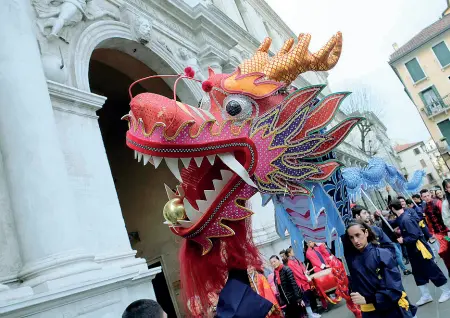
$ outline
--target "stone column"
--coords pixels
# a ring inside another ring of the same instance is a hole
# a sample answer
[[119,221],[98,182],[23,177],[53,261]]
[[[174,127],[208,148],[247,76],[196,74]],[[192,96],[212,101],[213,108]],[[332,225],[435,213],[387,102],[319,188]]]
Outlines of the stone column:
[[243,21],[238,8],[236,4],[235,0],[213,0],[214,5],[215,5],[230,18],[239,25],[246,30],[246,26]]
[[258,41],[262,42],[265,38],[269,36],[264,25],[263,21],[256,11],[247,0],[237,0],[237,5],[241,14],[245,24],[249,33],[255,37]]
[[93,261],[94,257],[88,254],[80,247],[81,235],[77,221],[75,201],[69,189],[68,177],[56,130],[52,109],[34,30],[34,19],[29,0],[0,1],[0,20],[2,24],[0,32],[0,108],[2,115],[0,119],[0,144],[3,156],[6,181],[9,191],[23,264],[19,276],[27,285],[34,286],[47,281],[99,268],[98,264]]

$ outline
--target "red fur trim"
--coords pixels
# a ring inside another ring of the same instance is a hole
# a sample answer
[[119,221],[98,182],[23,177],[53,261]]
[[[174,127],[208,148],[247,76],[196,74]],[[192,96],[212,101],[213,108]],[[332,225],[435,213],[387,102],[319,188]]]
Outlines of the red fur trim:
[[186,76],[190,78],[193,78],[195,75],[195,71],[191,68],[193,67],[186,67],[184,70]]
[[201,246],[190,240],[183,240],[179,256],[181,288],[183,303],[185,304],[196,296],[204,313],[210,305],[209,293],[220,293],[226,282],[228,273],[230,269],[241,269],[245,270],[251,265],[260,270],[262,269],[262,264],[261,257],[256,246],[254,245],[251,230],[251,221],[248,219],[242,221],[226,223],[237,233],[230,237],[214,241],[212,250],[207,254],[203,256]]
[[202,83],[202,88],[205,92],[209,93],[212,89],[213,87],[213,83],[211,81],[207,80],[203,82]]

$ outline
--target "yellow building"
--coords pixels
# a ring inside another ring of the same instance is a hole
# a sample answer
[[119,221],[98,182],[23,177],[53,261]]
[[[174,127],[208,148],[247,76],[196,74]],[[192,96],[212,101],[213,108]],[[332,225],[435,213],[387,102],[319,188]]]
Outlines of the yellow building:
[[395,52],[390,57],[389,63],[403,85],[406,92],[415,105],[445,161],[450,163],[450,120],[450,14],[450,3],[440,19],[424,29],[402,46],[394,45]]

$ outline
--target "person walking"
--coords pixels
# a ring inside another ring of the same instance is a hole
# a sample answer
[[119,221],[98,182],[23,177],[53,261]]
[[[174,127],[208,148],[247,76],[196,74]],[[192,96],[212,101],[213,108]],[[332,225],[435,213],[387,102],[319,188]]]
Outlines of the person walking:
[[310,283],[309,272],[313,270],[308,271],[303,263],[296,258],[292,247],[289,247],[286,251],[286,255],[288,259],[287,266],[292,270],[295,279],[303,294],[302,300],[305,304],[306,311],[309,318],[319,318],[322,316],[313,312],[313,310],[317,310],[317,305],[316,298],[311,288]]
[[439,243],[439,249],[438,253],[444,262],[448,270],[450,270],[450,242],[445,238],[449,236],[450,231],[444,222],[443,218],[446,214],[446,212],[443,213],[443,202],[439,200],[433,199],[432,200],[431,195],[428,190],[424,189],[420,191],[422,199],[426,202],[426,207],[424,211],[427,222],[428,228],[431,234],[436,238]]
[[352,289],[351,298],[354,303],[361,306],[362,318],[410,318],[415,316],[417,310],[415,306],[411,305],[408,298],[402,283],[401,276],[390,250],[380,247],[375,235],[370,226],[362,222],[353,222],[348,225],[345,236],[352,244],[354,251],[354,257],[349,265],[352,272]]
[[401,231],[402,237],[398,238],[398,242],[406,246],[411,264],[413,274],[415,281],[421,292],[421,297],[415,305],[420,306],[432,301],[433,300],[427,286],[428,282],[431,280],[435,286],[443,290],[438,302],[442,303],[450,299],[450,289],[447,284],[447,279],[433,260],[433,255],[430,248],[427,243],[422,232],[415,219],[412,218],[410,214],[405,212],[399,200],[393,200],[390,205],[391,210],[397,217],[397,223]]
[[284,266],[280,260],[279,256],[275,255],[270,257],[270,262],[275,271],[275,283],[279,293],[280,297],[280,304],[282,307],[285,306],[285,318],[299,318],[302,314],[302,310],[301,306],[304,304],[302,300],[302,294],[300,289],[295,280],[292,270],[288,266]]
[[402,259],[401,245],[397,242],[394,242],[386,235],[382,229],[374,225],[371,226],[370,223],[371,216],[366,207],[360,206],[355,206],[352,210],[353,219],[359,221],[363,222],[369,226],[370,226],[372,230],[375,234],[378,242],[385,247],[392,247],[395,252],[395,257],[398,265],[404,274],[405,275],[410,275],[411,273],[406,267]]

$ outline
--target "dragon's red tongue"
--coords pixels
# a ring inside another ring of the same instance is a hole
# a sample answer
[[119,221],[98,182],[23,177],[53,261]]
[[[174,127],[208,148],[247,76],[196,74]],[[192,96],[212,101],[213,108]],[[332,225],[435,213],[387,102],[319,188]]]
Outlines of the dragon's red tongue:
[[204,190],[214,190],[213,179],[222,179],[221,175],[220,170],[228,169],[217,157],[212,167],[208,160],[204,159],[200,167],[198,167],[193,158],[188,168],[183,168],[181,171],[181,175],[183,182],[182,186],[185,194],[186,199],[190,202],[193,207],[198,208],[196,200],[205,200]]

